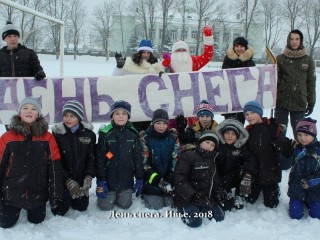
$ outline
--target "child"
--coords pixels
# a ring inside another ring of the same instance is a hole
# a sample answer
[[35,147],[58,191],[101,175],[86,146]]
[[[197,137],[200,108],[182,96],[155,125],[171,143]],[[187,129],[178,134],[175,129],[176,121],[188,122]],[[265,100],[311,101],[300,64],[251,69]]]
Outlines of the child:
[[[134,190],[137,194],[137,196],[141,193],[143,184],[143,168],[142,145],[137,132],[129,121],[131,114],[131,105],[125,101],[117,101],[111,106],[110,113],[111,123],[107,125],[103,125],[100,129],[97,147],[97,162],[98,166],[97,173],[97,183],[96,194],[98,198],[96,203],[101,210],[110,210],[114,208],[115,202],[120,208],[127,209],[132,205],[132,187],[134,186]],[[135,186],[134,183],[134,176],[136,179]]]
[[256,170],[256,161],[254,157],[247,147],[246,143],[249,137],[249,135],[247,131],[239,121],[232,119],[226,119],[217,126],[217,134],[221,143],[219,146],[219,150],[220,158],[217,159],[217,171],[223,182],[224,187],[228,193],[232,193],[232,188],[235,188],[235,209],[243,209],[244,204],[242,196],[246,196],[250,193],[251,189],[250,185],[251,179]]
[[207,130],[203,132],[198,141],[198,145],[192,145],[189,149],[182,153],[176,165],[173,178],[173,181],[175,189],[175,204],[183,222],[190,227],[199,227],[202,223],[202,218],[207,217],[211,220],[213,217],[216,221],[220,221],[224,220],[224,210],[218,205],[222,202],[225,206],[234,204],[234,200],[223,188],[216,170],[215,162],[218,155],[216,149],[218,146],[218,138],[213,131]]
[[144,185],[143,189],[145,206],[150,209],[160,209],[166,206],[172,206],[172,189],[171,185],[172,183],[172,177],[177,155],[176,150],[178,149],[175,136],[168,130],[168,125],[169,117],[167,112],[162,109],[157,109],[153,114],[152,121],[152,125],[146,130],[146,134],[143,138],[143,142],[145,145],[146,162],[144,164]]
[[5,228],[11,228],[18,220],[21,209],[27,210],[27,217],[29,222],[36,224],[40,223],[45,219],[46,211],[46,202],[50,198],[51,207],[55,208],[58,201],[62,198],[63,190],[63,178],[59,152],[58,147],[52,134],[48,132],[48,124],[45,119],[41,114],[41,107],[38,100],[32,97],[28,97],[22,100],[18,109],[18,114],[13,116],[8,131],[3,134],[0,139],[0,186],[2,190],[0,192],[0,227]]
[[211,107],[206,100],[202,100],[198,108],[197,109],[197,114],[196,114],[198,121],[195,122],[192,126],[185,129],[187,125],[187,122],[182,114],[176,117],[176,123],[178,127],[179,137],[179,139],[182,144],[186,144],[191,143],[193,144],[197,142],[203,131],[208,130],[215,130],[218,125],[218,124],[214,119],[213,120],[214,116],[212,105]]
[[80,211],[84,211],[87,209],[89,202],[89,190],[91,186],[92,179],[95,175],[95,152],[96,136],[93,131],[93,124],[82,122],[84,113],[84,109],[82,104],[75,100],[70,100],[65,103],[62,110],[63,118],[63,122],[53,126],[52,131],[58,145],[61,155],[61,160],[64,171],[64,179],[65,187],[63,199],[57,208],[52,213],[64,216],[63,215],[69,210],[70,206],[74,209]]
[[292,219],[301,219],[304,214],[304,205],[309,209],[309,215],[313,218],[320,219],[320,146],[317,140],[317,135],[316,120],[309,118],[305,118],[297,122],[296,130],[298,142],[299,142],[295,149],[293,156],[293,162],[289,178],[289,183],[288,196],[290,197],[289,208],[289,214]]
[[[278,153],[276,152],[282,150],[285,155],[292,154],[290,151],[294,142],[283,135],[276,119],[272,118],[268,119],[263,116],[262,106],[257,101],[251,101],[246,103],[243,110],[244,115],[249,125],[246,128],[249,133],[248,146],[251,153],[253,154],[257,161],[257,167],[258,171],[255,177],[253,176],[251,188],[251,193],[246,200],[251,203],[254,203],[259,197],[261,190],[263,193],[265,207],[273,208],[278,207],[280,192],[278,183],[281,181],[281,172],[277,158]],[[248,181],[249,184],[252,181]]]

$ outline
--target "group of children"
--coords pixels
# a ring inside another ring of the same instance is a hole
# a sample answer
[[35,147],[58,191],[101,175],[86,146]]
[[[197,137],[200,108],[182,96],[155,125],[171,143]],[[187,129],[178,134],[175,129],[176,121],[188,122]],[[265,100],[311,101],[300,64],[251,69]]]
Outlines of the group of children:
[[168,113],[161,108],[154,111],[151,124],[143,134],[139,134],[129,121],[131,116],[131,105],[125,101],[114,101],[109,113],[112,122],[99,128],[98,144],[92,124],[84,122],[84,108],[80,102],[73,100],[66,102],[62,110],[63,122],[53,125],[52,134],[48,131],[48,125],[41,113],[41,105],[37,99],[29,97],[20,102],[17,115],[13,116],[9,130],[0,137],[0,228],[11,228],[18,220],[21,209],[27,210],[28,221],[38,224],[44,220],[46,213],[46,203],[49,199],[53,215],[65,215],[70,207],[79,211],[85,211],[89,203],[89,191],[93,180],[96,176],[96,186],[97,206],[102,210],[111,210],[116,205],[123,209],[128,209],[132,204],[132,195],[141,196],[147,208],[157,210],[167,206],[175,206],[183,222],[190,227],[199,227],[204,217],[221,222],[224,218],[224,212],[233,208],[242,209],[245,202],[254,203],[262,192],[265,207],[275,208],[279,203],[281,172],[277,155],[293,156],[292,166],[289,178],[288,196],[290,197],[289,214],[292,219],[302,219],[305,205],[311,217],[320,219],[320,152],[317,137],[316,120],[309,118],[301,119],[297,126],[297,142],[285,137],[276,119],[263,117],[263,109],[257,101],[251,101],[245,104],[243,113],[248,125],[245,127],[235,119],[227,119],[218,124],[214,119],[213,107],[203,100],[196,111],[197,121],[191,126],[187,127],[183,115],[176,118],[177,131],[170,131]]

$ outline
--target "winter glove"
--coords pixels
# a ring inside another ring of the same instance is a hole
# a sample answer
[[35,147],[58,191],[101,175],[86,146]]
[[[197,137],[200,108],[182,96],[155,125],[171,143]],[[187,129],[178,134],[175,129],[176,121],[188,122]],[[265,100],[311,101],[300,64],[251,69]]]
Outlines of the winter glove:
[[308,104],[307,109],[306,107],[305,115],[306,117],[311,115],[313,111],[315,104]]
[[185,115],[179,115],[175,118],[177,127],[178,127],[179,133],[184,132],[184,131],[187,126],[187,121],[184,116]]
[[171,57],[170,53],[166,52],[164,52],[162,56],[163,60],[162,61],[162,65],[165,67],[169,67],[171,62]]
[[208,26],[204,26],[203,28],[203,32],[204,36],[208,37],[213,35],[213,31],[212,27],[211,27],[207,25]]
[[283,143],[282,150],[283,154],[287,157],[289,157],[293,155],[295,147],[297,143],[295,140],[287,138],[286,136],[285,139]]
[[211,208],[215,205],[214,204],[207,196],[203,196],[201,193],[197,193],[193,195],[191,199],[191,202],[198,206],[202,207],[206,207]]
[[251,182],[252,180],[251,175],[247,174],[246,173],[242,180],[240,184],[240,195],[245,196],[245,197],[249,196],[250,193],[251,195]]
[[234,207],[235,201],[234,197],[233,197],[232,193],[228,193],[227,195],[227,199],[222,202],[221,203],[222,206],[225,211],[229,210],[229,211]]
[[106,181],[105,180],[99,181],[97,179],[96,195],[98,198],[105,199],[107,197],[108,189],[106,183]]
[[309,187],[312,187],[320,184],[320,178],[316,178],[308,180],[308,183]]
[[158,184],[159,187],[165,194],[170,195],[172,194],[173,190],[171,184],[163,180],[165,179],[161,178],[160,182]]
[[34,76],[35,80],[39,81],[44,79],[46,76],[46,74],[42,71],[40,71]]
[[143,180],[141,179],[136,179],[136,181],[133,189],[133,193],[137,194],[136,195],[136,197],[139,197],[141,194],[143,187]]
[[72,198],[73,199],[78,198],[82,196],[83,196],[83,194],[78,183],[70,178],[65,182],[65,184]]
[[121,55],[123,54],[119,53],[116,52],[115,55],[116,60],[117,64],[117,68],[123,68],[124,64],[125,64],[126,58]]
[[88,197],[89,195],[89,189],[91,188],[92,182],[92,177],[90,175],[86,175],[84,181],[83,185],[81,189],[84,195]]

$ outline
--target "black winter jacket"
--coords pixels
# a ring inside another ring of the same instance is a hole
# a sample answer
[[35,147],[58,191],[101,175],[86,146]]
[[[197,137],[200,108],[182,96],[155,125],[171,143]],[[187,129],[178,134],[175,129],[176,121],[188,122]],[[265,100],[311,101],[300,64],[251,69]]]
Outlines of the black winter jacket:
[[3,134],[0,139],[0,184],[1,188],[0,197],[4,204],[26,209],[32,209],[46,203],[49,198],[52,206],[55,206],[57,200],[62,198],[63,190],[63,171],[61,166],[59,150],[54,138],[48,131],[48,125],[44,118],[40,117],[31,127],[20,121],[20,117],[16,115],[12,118],[10,126],[11,129]]
[[228,50],[223,62],[222,69],[234,68],[238,68],[249,67],[255,66],[255,62],[252,60],[254,53],[253,49],[251,48],[246,49],[245,52],[240,55],[237,55],[233,48],[228,49]]
[[91,177],[95,177],[95,155],[96,135],[93,131],[93,126],[89,123],[79,123],[79,129],[74,133],[67,127],[63,123],[59,123],[52,127],[52,131],[58,145],[60,151],[61,157],[61,161],[64,171],[64,181],[70,178],[78,182],[81,187],[83,185],[83,181],[86,175],[90,175]]
[[25,47],[19,43],[17,48],[12,50],[7,50],[7,47],[3,47],[0,51],[0,77],[34,77],[38,73],[44,71],[40,64],[37,54],[33,50]]
[[111,191],[115,191],[120,192],[132,188],[134,184],[134,177],[137,179],[143,179],[143,167],[142,144],[136,131],[130,122],[123,126],[116,125],[113,120],[109,125],[105,125],[99,130],[99,134],[97,148],[97,173],[96,175],[98,180],[106,180],[108,189]]

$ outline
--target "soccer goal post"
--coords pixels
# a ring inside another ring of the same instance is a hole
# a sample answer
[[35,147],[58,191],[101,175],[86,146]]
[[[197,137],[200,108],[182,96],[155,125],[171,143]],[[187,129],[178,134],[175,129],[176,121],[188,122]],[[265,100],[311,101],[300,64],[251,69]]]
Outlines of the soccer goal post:
[[31,14],[58,24],[60,25],[60,76],[63,77],[64,73],[64,22],[58,19],[48,16],[47,15],[30,8],[24,6],[17,3],[13,2],[9,0],[0,0],[0,5],[1,3],[14,8]]

